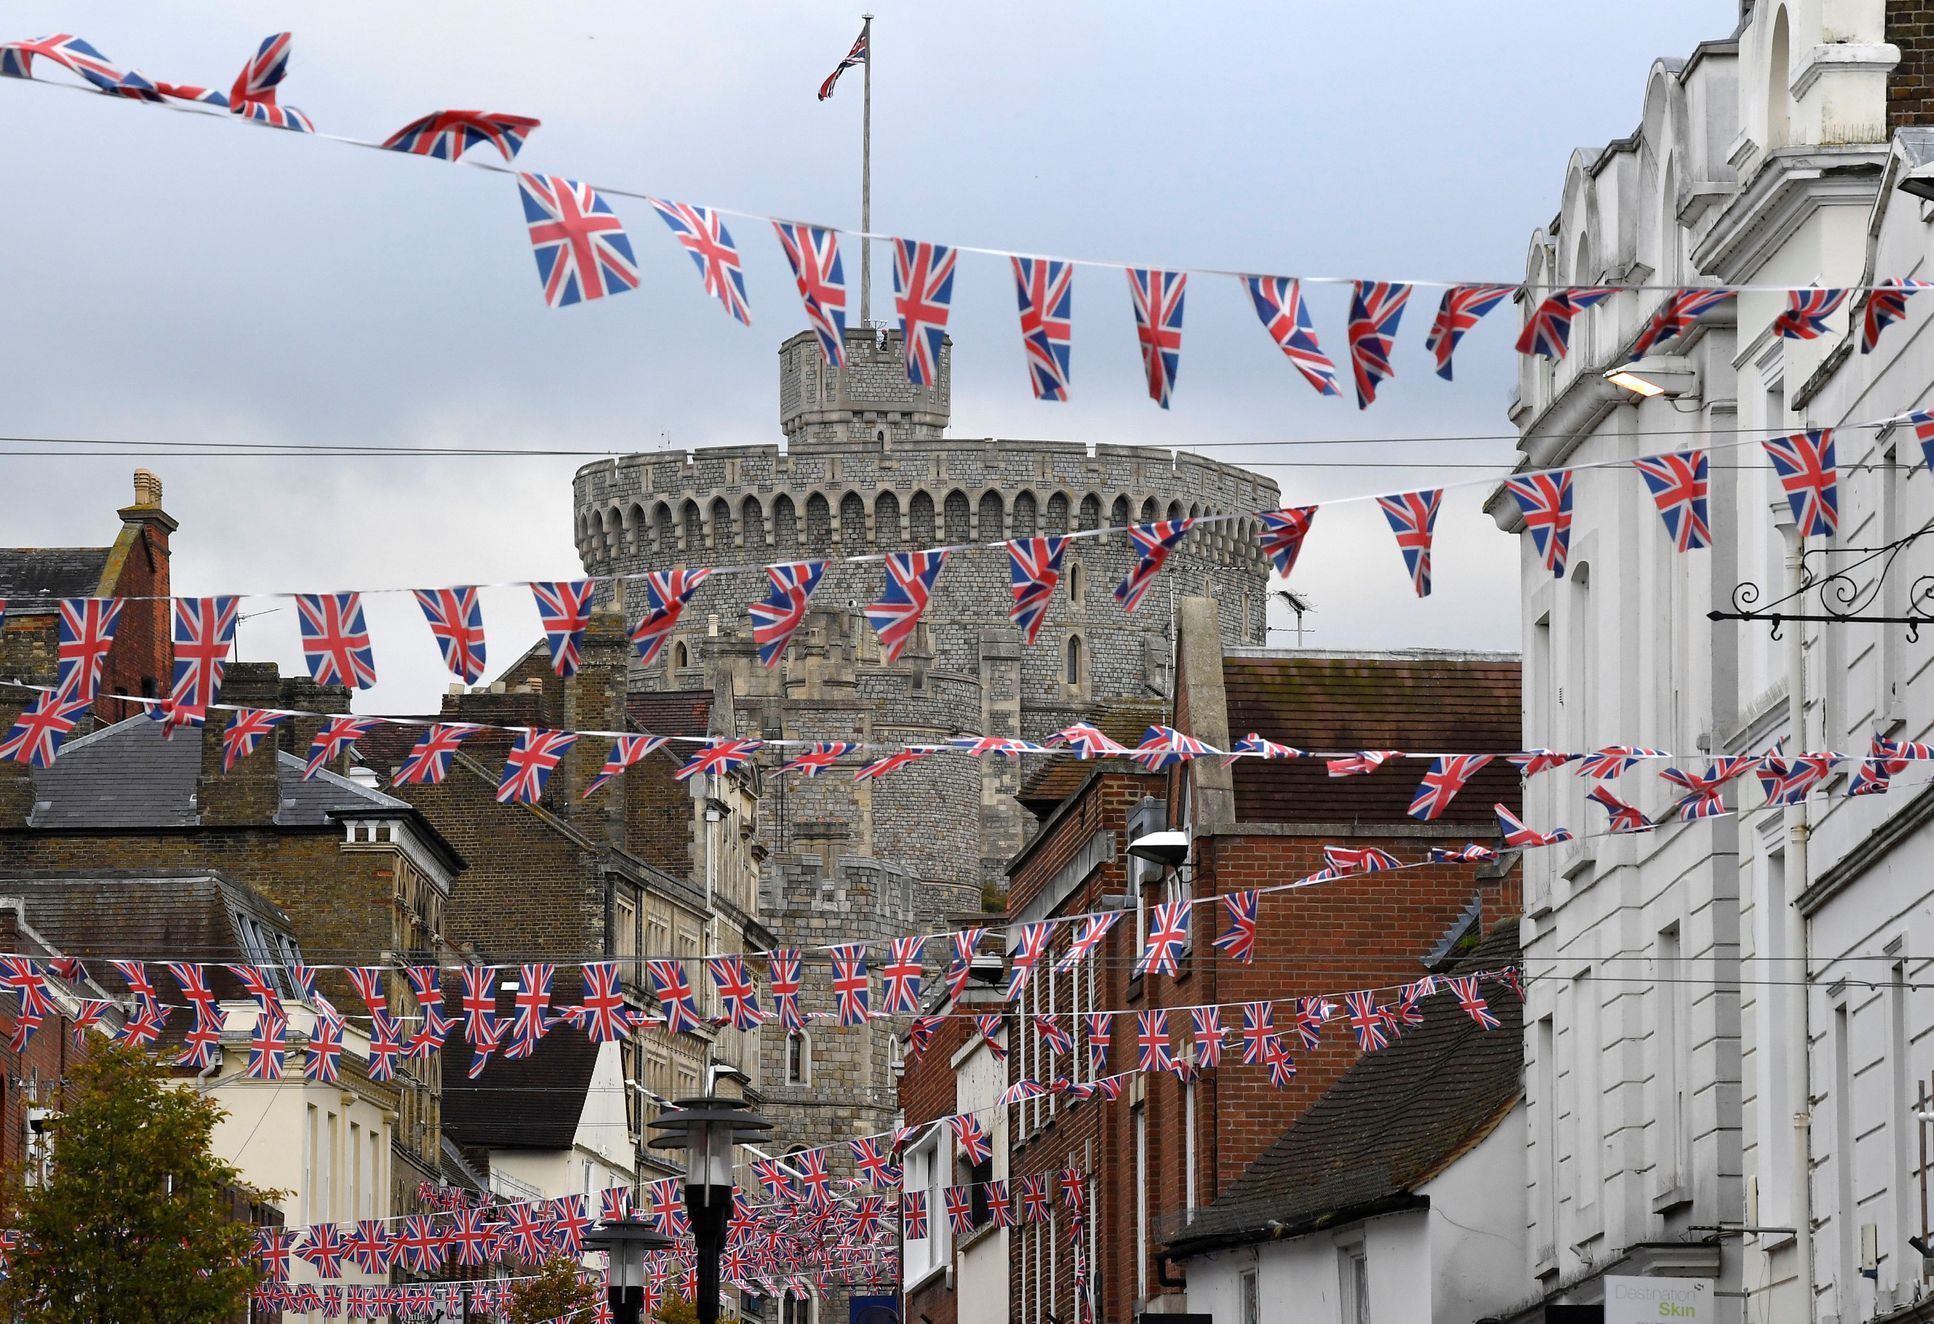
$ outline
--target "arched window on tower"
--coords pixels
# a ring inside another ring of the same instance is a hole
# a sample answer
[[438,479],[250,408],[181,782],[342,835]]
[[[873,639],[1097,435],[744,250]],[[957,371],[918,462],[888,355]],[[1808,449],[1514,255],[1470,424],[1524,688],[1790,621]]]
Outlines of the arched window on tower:
[[670,655],[671,661],[671,667],[673,671],[681,671],[689,668],[690,662],[688,646],[683,640],[675,641]]
[[1067,581],[1067,596],[1071,605],[1079,606],[1083,597],[1084,579],[1083,566],[1079,560],[1073,560],[1069,565]]
[[1083,667],[1083,647],[1081,637],[1077,634],[1069,636],[1065,647],[1064,680],[1067,686],[1072,689],[1077,689],[1082,685]]
[[811,1049],[809,1037],[805,1030],[792,1032],[787,1038],[786,1083],[790,1085],[805,1085],[810,1083],[811,1065]]

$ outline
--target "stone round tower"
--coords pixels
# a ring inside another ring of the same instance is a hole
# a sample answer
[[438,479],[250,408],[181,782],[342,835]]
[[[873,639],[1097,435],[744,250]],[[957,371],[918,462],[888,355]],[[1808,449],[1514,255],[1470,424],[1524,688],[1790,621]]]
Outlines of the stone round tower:
[[[1143,447],[943,437],[949,411],[950,347],[943,350],[937,384],[920,389],[906,383],[899,332],[848,331],[846,367],[829,369],[809,333],[780,347],[780,415],[788,443],[638,455],[585,465],[574,479],[578,545],[586,571],[599,574],[859,555],[1277,507],[1280,495],[1272,480],[1210,459]],[[1041,738],[1117,698],[1165,696],[1170,690],[1172,598],[1194,593],[1217,598],[1230,645],[1263,642],[1267,569],[1252,519],[1197,529],[1178,547],[1136,614],[1126,615],[1111,594],[1133,562],[1125,536],[1072,542],[1045,627],[1030,647],[1010,621],[1007,555],[995,547],[952,554],[916,637],[896,663],[887,666],[861,610],[882,593],[880,565],[828,565],[809,618],[775,669],[759,665],[745,606],[766,591],[762,576],[716,576],[700,588],[656,664],[633,674],[636,689],[709,688],[728,680],[744,735],[920,743],[971,733]],[[1023,840],[1025,814],[1012,800],[1021,764],[938,755],[869,786],[839,772],[767,786],[766,836],[778,862],[791,855],[820,856],[829,875],[840,857],[886,859],[921,881],[930,912],[970,908]]]

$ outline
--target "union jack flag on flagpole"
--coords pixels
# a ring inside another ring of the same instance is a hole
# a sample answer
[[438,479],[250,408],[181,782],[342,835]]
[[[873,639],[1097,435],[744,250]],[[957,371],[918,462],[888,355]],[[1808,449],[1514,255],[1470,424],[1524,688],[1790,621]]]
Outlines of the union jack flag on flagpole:
[[930,604],[932,588],[948,557],[947,551],[918,551],[888,554],[885,559],[886,580],[882,599],[864,608],[866,617],[880,639],[884,660],[889,663],[896,661],[914,634],[920,620]]
[[844,342],[847,289],[835,231],[801,222],[774,221],[775,230],[794,275],[806,316],[829,367],[844,367]]
[[1310,315],[1301,293],[1299,281],[1293,278],[1247,275],[1240,277],[1250,295],[1259,319],[1272,339],[1304,378],[1322,396],[1340,395],[1335,366],[1318,344]]
[[1643,478],[1676,549],[1681,552],[1710,546],[1708,461],[1704,449],[1637,458],[1632,462]]
[[1885,328],[1906,315],[1906,300],[1917,291],[1934,286],[1934,281],[1918,279],[1888,278],[1869,293],[1862,320],[1861,353],[1866,354],[1872,351]]
[[578,738],[577,733],[525,728],[509,752],[496,797],[498,803],[536,803],[541,797],[549,777]]
[[1518,287],[1510,285],[1464,285],[1448,288],[1444,294],[1426,340],[1426,348],[1435,358],[1437,375],[1447,381],[1453,380],[1452,357],[1463,336],[1504,299],[1515,293]]
[[1734,296],[1734,290],[1686,288],[1669,295],[1634,342],[1627,361],[1635,361],[1691,328],[1698,318]]
[[1433,821],[1441,815],[1473,776],[1491,761],[1491,755],[1438,755],[1425,774],[1408,810],[1409,816],[1424,821]]
[[478,590],[474,587],[415,590],[414,595],[424,615],[447,668],[466,683],[474,685],[482,681],[486,665],[485,633]]
[[594,580],[533,582],[530,586],[551,657],[553,669],[559,676],[567,679],[575,674],[580,664],[583,635],[588,626],[595,586]]
[[0,761],[9,760],[36,768],[49,768],[58,754],[61,744],[91,707],[91,700],[64,697],[56,690],[38,693],[30,705],[18,716],[0,744]]
[[1573,517],[1572,475],[1569,470],[1534,473],[1506,480],[1504,487],[1517,501],[1526,528],[1543,563],[1555,578],[1563,578]]
[[1062,562],[1070,537],[1061,535],[1033,537],[1009,541],[1006,545],[1009,554],[1012,604],[1009,611],[1010,619],[1021,629],[1025,641],[1031,645],[1035,642],[1045,621],[1053,593],[1060,579]]
[[1036,400],[1066,401],[1070,385],[1072,264],[1062,260],[1015,257],[1011,258],[1016,282],[1021,330],[1030,382]]
[[327,720],[312,742],[302,775],[304,780],[312,779],[326,764],[351,748],[357,740],[380,724],[377,719],[362,719],[347,717],[335,717]]
[[584,791],[583,797],[587,798],[622,773],[667,744],[669,738],[647,734],[637,735],[621,735],[613,738],[612,746],[605,762]]
[[1843,288],[1808,288],[1788,291],[1788,306],[1773,320],[1772,329],[1779,338],[1802,340],[1816,339],[1828,331],[1827,318],[1845,302],[1848,291]]
[[701,276],[705,292],[718,300],[731,317],[744,326],[752,324],[739,252],[720,215],[714,209],[653,198],[651,203],[681,245],[691,256]]
[[1563,359],[1568,351],[1570,329],[1578,314],[1611,297],[1617,291],[1603,288],[1577,288],[1557,291],[1540,302],[1531,313],[1515,345],[1517,353],[1545,357],[1554,361]]
[[1227,957],[1241,963],[1249,963],[1253,960],[1259,915],[1259,889],[1247,889],[1224,894],[1221,899],[1229,927],[1213,941],[1213,947]]
[[358,592],[295,596],[304,657],[312,679],[321,685],[342,685],[351,689],[370,688],[377,683],[372,644]]
[[222,733],[223,770],[225,774],[231,772],[238,761],[254,753],[263,739],[291,715],[286,712],[241,708],[237,708]]
[[1262,545],[1280,577],[1287,578],[1295,564],[1318,508],[1317,506],[1287,508],[1259,514],[1262,530]]
[[848,53],[822,83],[818,91],[817,99],[823,102],[832,96],[839,78],[847,69],[869,62],[870,57],[869,46],[870,20],[863,27]]
[[606,200],[588,185],[558,176],[519,173],[518,180],[521,201],[546,302],[551,307],[562,307],[626,292],[638,286],[640,275],[634,254],[620,221]]
[[901,322],[906,371],[910,385],[933,386],[938,383],[939,365],[950,310],[957,253],[952,247],[897,238],[894,242],[895,306]]
[[1812,429],[1778,438],[1765,439],[1762,443],[1785,490],[1800,536],[1832,536],[1837,527],[1838,511],[1833,433],[1831,429]]
[[1374,401],[1380,384],[1395,374],[1388,357],[1412,286],[1403,283],[1356,281],[1354,288],[1348,331],[1348,341],[1359,409],[1365,408]]
[[120,599],[81,598],[61,600],[58,605],[56,692],[64,698],[93,702],[111,648],[123,605]]
[[170,727],[183,722],[199,724],[217,700],[239,617],[239,597],[217,597],[176,599],[173,604],[173,674],[169,694],[157,713]]
[[482,729],[478,725],[458,723],[437,723],[428,728],[408,754],[395,779],[398,785],[438,785],[443,781],[458,746],[467,738]]
[[769,588],[767,598],[750,605],[753,632],[762,663],[769,669],[775,667],[792,636],[804,622],[809,601],[823,574],[825,561],[803,561],[766,566]]
[[1127,272],[1149,397],[1167,410],[1179,367],[1187,273],[1130,267]]
[[649,666],[654,662],[697,588],[715,572],[710,568],[677,568],[670,571],[647,573],[644,581],[647,594],[647,610],[629,636],[643,664]]
[[675,780],[683,781],[700,774],[711,776],[726,775],[742,765],[765,743],[759,740],[739,738],[725,738],[709,741],[693,753],[674,775]]
[[497,150],[505,162],[512,161],[533,130],[541,125],[537,118],[473,110],[445,110],[430,113],[410,122],[390,136],[381,146],[387,149],[454,162],[473,146],[488,146]]
[[0,75],[19,78],[31,78],[33,57],[42,56],[66,68],[104,92],[118,92],[127,80],[127,74],[87,41],[71,34],[58,33],[38,39],[0,43]]
[[1114,596],[1128,614],[1134,612],[1172,551],[1189,532],[1194,522],[1191,517],[1129,526],[1128,533],[1138,559],[1127,575],[1114,590]]
[[1381,497],[1377,501],[1395,535],[1418,598],[1428,596],[1431,590],[1431,548],[1435,520],[1441,505],[1443,489],[1432,489]]

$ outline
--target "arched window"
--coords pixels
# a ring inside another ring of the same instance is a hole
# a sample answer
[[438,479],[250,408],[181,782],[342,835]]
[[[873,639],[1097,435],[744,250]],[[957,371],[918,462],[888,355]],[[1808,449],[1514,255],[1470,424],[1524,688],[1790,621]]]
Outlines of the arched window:
[[805,544],[810,550],[818,551],[826,549],[831,541],[832,530],[830,505],[823,494],[815,492],[808,496],[806,511],[806,533]]
[[806,1085],[810,1083],[811,1063],[811,1051],[809,1037],[805,1030],[790,1033],[787,1040],[786,1083],[792,1085]]
[[850,550],[857,550],[864,546],[867,534],[866,510],[863,499],[856,492],[850,491],[842,497],[840,507],[840,538],[842,546]]
[[972,538],[971,525],[971,507],[965,493],[957,489],[946,495],[943,511],[946,542],[952,546],[967,542]]
[[712,507],[712,538],[714,547],[722,552],[730,550],[734,546],[733,531],[733,518],[730,506],[724,498],[715,498]]
[[1037,502],[1033,493],[1024,490],[1015,497],[1012,510],[1012,526],[1013,536],[1017,538],[1034,536],[1037,532]]
[[924,491],[916,491],[909,504],[909,533],[913,545],[920,548],[930,547],[936,540],[936,527],[935,508],[931,495]]
[[689,651],[686,643],[681,640],[675,642],[671,654],[671,666],[674,671],[684,670],[689,667]]
[[1120,528],[1129,524],[1131,516],[1131,506],[1127,497],[1123,495],[1117,497],[1112,506],[1110,518],[1110,526]]
[[773,507],[773,527],[775,547],[782,550],[791,550],[796,544],[798,535],[797,518],[794,502],[788,494],[780,493],[775,499]]
[[655,551],[661,554],[674,555],[678,551],[673,515],[668,504],[661,502],[655,508],[653,523],[654,527]]
[[1091,493],[1083,498],[1079,510],[1079,528],[1083,530],[1097,529],[1100,525],[1101,511],[1101,502],[1098,495]]
[[997,491],[991,490],[983,494],[979,504],[979,522],[976,536],[980,541],[989,542],[1003,539],[1004,509],[1002,497]]
[[890,548],[899,546],[901,522],[899,499],[893,491],[883,491],[876,497],[874,513],[874,536],[878,546]]
[[1084,583],[1083,568],[1079,560],[1070,562],[1067,580],[1067,595],[1071,605],[1079,605],[1082,598]]
[[1766,148],[1770,150],[1786,146],[1789,139],[1789,122],[1790,42],[1787,10],[1783,5],[1776,13],[1769,45],[1766,75]]
[[762,512],[757,497],[747,496],[741,505],[741,524],[745,548],[749,551],[761,549],[766,543],[766,533]]
[[701,514],[696,502],[689,499],[683,503],[680,514],[680,540],[682,548],[689,553],[703,549],[705,542]]
[[1046,532],[1052,535],[1059,535],[1068,532],[1070,508],[1070,500],[1067,494],[1058,492],[1050,496],[1046,510]]
[[1067,685],[1072,688],[1077,688],[1081,685],[1083,660],[1082,651],[1082,642],[1079,635],[1072,635],[1068,638],[1065,650],[1065,661],[1064,678]]

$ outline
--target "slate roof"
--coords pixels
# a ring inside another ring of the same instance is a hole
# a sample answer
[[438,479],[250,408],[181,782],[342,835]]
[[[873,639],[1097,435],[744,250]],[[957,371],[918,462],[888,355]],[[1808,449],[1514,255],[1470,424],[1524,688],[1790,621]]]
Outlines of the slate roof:
[[681,690],[654,692],[629,692],[626,697],[626,713],[642,732],[671,737],[703,737],[708,735],[713,695],[711,690]]
[[[1097,766],[1107,766],[1118,771],[1138,772],[1135,765],[1119,759],[1106,761],[1082,760],[1067,754],[1044,759],[1037,755],[1029,759],[1033,766],[1017,794],[1017,799],[1039,816],[1045,816],[1080,788]],[[1119,744],[1132,748],[1140,743],[1148,727],[1166,721],[1166,705],[1159,699],[1126,699],[1107,704],[1085,719]]]
[[[501,1050],[492,1057],[477,1080],[469,1080],[470,1051],[456,1047],[440,1054],[443,1074],[442,1122],[445,1133],[462,1146],[491,1148],[565,1150],[572,1148],[600,1047],[583,1031],[569,1025],[558,1025],[543,1036],[530,1057],[509,1061]],[[446,985],[445,1008],[454,1017],[462,1017],[460,993],[456,985]],[[510,1017],[508,995],[499,990],[500,1017]]]
[[108,547],[82,548],[0,548],[0,597],[9,600],[11,614],[53,612],[53,602],[30,600],[95,595],[112,549]]
[[[1223,658],[1231,741],[1253,732],[1305,750],[1514,751],[1521,747],[1520,665],[1516,656],[1414,653],[1363,656],[1235,650]],[[1250,822],[1402,822],[1428,761],[1408,759],[1365,776],[1330,778],[1320,759],[1277,762],[1238,760],[1233,773],[1237,819]],[[1473,777],[1438,821],[1491,825],[1494,803],[1520,804],[1520,780],[1513,766],[1498,759]]]
[[[192,827],[200,822],[196,797],[201,765],[201,733],[187,730],[167,739],[160,723],[138,715],[66,744],[53,767],[33,770],[36,804],[28,824],[38,830],[81,830]],[[301,776],[304,761],[284,751],[276,752],[280,803],[274,821],[279,826],[316,827],[332,823],[332,815],[347,812],[412,812],[408,803],[361,786],[325,769],[306,782]]]
[[[1492,1131],[1521,1096],[1523,1005],[1507,988],[1487,982],[1480,987],[1502,1026],[1488,1032],[1478,1027],[1447,990],[1423,1001],[1424,1021],[1385,1049],[1363,1055],[1226,1190],[1168,1243],[1173,1250],[1200,1250],[1310,1231],[1421,1203],[1417,1190]],[[1520,960],[1516,920],[1506,920],[1474,949],[1458,970],[1495,970]]]

